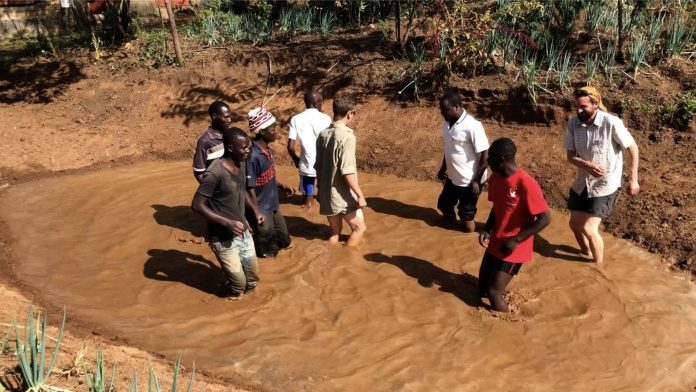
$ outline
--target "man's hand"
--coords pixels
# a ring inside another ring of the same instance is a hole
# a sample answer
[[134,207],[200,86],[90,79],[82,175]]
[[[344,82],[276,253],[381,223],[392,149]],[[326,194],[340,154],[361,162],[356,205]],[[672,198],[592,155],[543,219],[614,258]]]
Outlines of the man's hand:
[[475,180],[472,180],[470,184],[471,189],[474,195],[477,197],[480,195],[481,190],[481,186],[479,182]]
[[512,253],[519,243],[516,237],[512,237],[503,242],[502,246],[501,247],[501,251],[505,254],[507,254]]
[[444,169],[440,169],[437,174],[437,177],[440,181],[445,182],[448,178],[445,167]]
[[283,184],[279,184],[278,187],[279,188],[284,192],[286,196],[291,196],[295,194],[295,190],[292,188],[288,186]]
[[628,189],[629,195],[634,196],[638,194],[640,190],[640,186],[638,180],[636,179],[631,179],[628,185]]
[[263,225],[265,221],[265,217],[263,213],[261,211],[257,210],[255,211],[255,215],[258,225]]
[[295,156],[292,156],[293,161],[296,168],[299,168],[300,158]]
[[606,173],[606,169],[594,163],[590,162],[588,162],[587,167],[590,173],[593,177],[598,178],[604,176]]
[[489,243],[490,238],[490,234],[489,232],[484,230],[485,231],[481,231],[479,237],[479,243],[482,247],[487,248]]
[[226,225],[226,228],[231,232],[236,235],[241,236],[243,235],[245,229],[245,225],[240,221],[233,220],[229,220]]
[[367,207],[367,203],[365,198],[362,196],[361,196],[357,198],[358,203],[358,207],[362,209],[363,208]]

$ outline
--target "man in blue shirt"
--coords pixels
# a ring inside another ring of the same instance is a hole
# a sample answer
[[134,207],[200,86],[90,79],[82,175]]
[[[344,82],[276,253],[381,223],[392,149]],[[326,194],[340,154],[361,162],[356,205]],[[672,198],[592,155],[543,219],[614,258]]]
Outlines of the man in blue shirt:
[[[284,249],[290,246],[291,241],[284,218],[279,210],[279,200],[278,189],[282,190],[288,195],[292,195],[295,190],[276,181],[275,166],[272,153],[269,144],[277,139],[276,120],[270,112],[263,108],[256,108],[249,112],[249,126],[253,141],[250,158],[247,163],[246,182],[252,201],[264,215],[264,223],[253,225],[257,254],[261,257],[274,257],[280,249]],[[249,222],[256,222],[253,218]]]

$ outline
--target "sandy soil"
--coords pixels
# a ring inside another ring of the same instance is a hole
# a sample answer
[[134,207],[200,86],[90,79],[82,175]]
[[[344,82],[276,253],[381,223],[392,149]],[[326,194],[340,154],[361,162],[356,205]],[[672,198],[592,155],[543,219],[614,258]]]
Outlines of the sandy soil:
[[[134,48],[126,48],[100,64],[91,64],[86,57],[59,61],[43,59],[19,62],[0,72],[0,116],[4,124],[0,145],[0,186],[4,187],[57,173],[95,169],[136,162],[189,157],[195,141],[206,125],[206,106],[215,98],[231,103],[237,125],[245,128],[244,113],[262,99],[265,80],[265,62],[256,49],[240,45],[229,50],[211,50],[195,53],[184,67],[156,70],[140,68]],[[403,103],[388,98],[399,84],[393,79],[403,62],[392,61],[391,54],[379,48],[374,35],[345,37],[326,41],[299,39],[286,46],[269,45],[265,48],[274,58],[273,92],[283,87],[269,107],[284,125],[302,107],[301,92],[312,85],[322,88],[329,100],[337,90],[356,92],[361,102],[358,114],[358,160],[361,170],[423,180],[433,180],[442,155],[438,131],[440,119],[435,102]],[[627,98],[656,104],[678,91],[696,87],[693,62],[673,61],[637,75],[638,85],[630,81],[605,92],[608,108],[621,114],[641,147],[642,194],[636,198],[621,197],[616,210],[607,223],[607,230],[661,255],[674,266],[690,271],[696,271],[694,221],[696,217],[696,200],[693,196],[693,166],[696,161],[693,124],[685,132],[664,128],[653,118],[621,104]],[[547,97],[536,107],[520,103],[522,88],[511,73],[507,78],[491,75],[457,82],[468,99],[468,109],[482,120],[491,139],[504,135],[514,138],[520,148],[521,164],[538,178],[551,205],[562,208],[573,171],[564,161],[561,138],[571,105],[563,96]],[[4,283],[20,287],[21,295],[5,286],[1,309],[13,309],[33,292],[15,278],[11,242],[3,235]],[[91,329],[77,320],[68,322],[78,332],[72,346],[77,347]],[[280,143],[277,148],[280,163],[289,162]],[[10,321],[13,310],[6,312],[0,322]]]

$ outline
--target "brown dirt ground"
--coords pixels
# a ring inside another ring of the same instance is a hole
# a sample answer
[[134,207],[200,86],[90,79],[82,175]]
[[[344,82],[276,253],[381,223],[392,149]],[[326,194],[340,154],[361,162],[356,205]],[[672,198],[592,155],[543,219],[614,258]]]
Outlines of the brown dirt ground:
[[[260,101],[265,89],[266,64],[260,48],[270,53],[273,59],[272,93],[283,86],[270,106],[285,131],[290,117],[302,109],[301,94],[307,87],[320,87],[329,101],[337,91],[352,91],[359,99],[357,130],[359,147],[358,160],[361,170],[433,181],[442,156],[438,127],[441,121],[435,101],[403,102],[392,99],[402,84],[398,79],[406,63],[380,44],[380,33],[369,32],[325,39],[298,38],[286,43],[262,46],[237,45],[226,49],[188,50],[189,58],[183,68],[145,69],[139,61],[136,44],[129,44],[100,63],[92,63],[87,55],[61,60],[31,59],[18,62],[0,73],[0,117],[4,126],[0,144],[0,188],[41,177],[149,160],[190,158],[195,141],[207,124],[207,106],[213,99],[222,99],[232,106],[235,124],[245,129],[245,111]],[[641,194],[633,199],[622,195],[613,215],[606,222],[606,230],[617,236],[627,238],[664,257],[675,267],[695,273],[696,269],[694,222],[696,213],[694,169],[696,162],[694,122],[683,132],[662,126],[655,117],[624,104],[627,99],[654,105],[669,99],[676,92],[696,88],[695,62],[675,59],[637,74],[637,83],[628,79],[605,91],[607,107],[623,117],[641,149]],[[563,209],[573,170],[565,161],[561,141],[571,104],[565,95],[544,96],[537,106],[529,105],[520,81],[515,81],[516,71],[503,75],[488,75],[454,81],[466,97],[468,109],[483,121],[490,139],[506,135],[518,142],[520,164],[537,177],[551,206]],[[71,319],[68,324],[69,336],[60,364],[64,369],[85,340],[93,353],[95,344],[105,344],[107,361],[118,362],[121,386],[126,385],[134,369],[143,369],[149,359],[156,363],[160,374],[166,374],[164,362],[151,355],[113,343],[116,337],[99,337],[99,326],[88,326]],[[13,276],[11,245],[0,229],[3,281],[0,287],[0,322],[6,322],[32,298],[42,304],[41,297]],[[4,355],[0,359],[0,377],[16,377],[16,371],[3,367],[13,363]],[[274,147],[280,164],[289,164],[283,140]],[[199,378],[207,390],[231,390]],[[63,385],[75,388],[75,380]]]

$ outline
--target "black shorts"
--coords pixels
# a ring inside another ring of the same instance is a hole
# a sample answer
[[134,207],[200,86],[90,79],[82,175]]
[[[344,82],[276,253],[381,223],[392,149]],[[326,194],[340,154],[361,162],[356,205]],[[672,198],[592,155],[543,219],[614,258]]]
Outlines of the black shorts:
[[521,268],[523,263],[515,263],[502,260],[487,252],[486,252],[483,257],[481,269],[491,269],[504,272],[513,276],[517,274]]
[[448,178],[439,197],[437,205],[439,210],[445,215],[453,213],[455,205],[457,206],[458,214],[462,221],[473,221],[477,211],[476,204],[477,206],[478,196],[474,194],[471,187],[462,187],[454,185]]
[[578,211],[585,212],[595,217],[606,218],[611,214],[615,205],[618,193],[618,189],[610,195],[597,197],[588,197],[588,192],[586,187],[580,196],[571,189],[569,193],[569,197],[567,205],[568,209],[572,211]]

